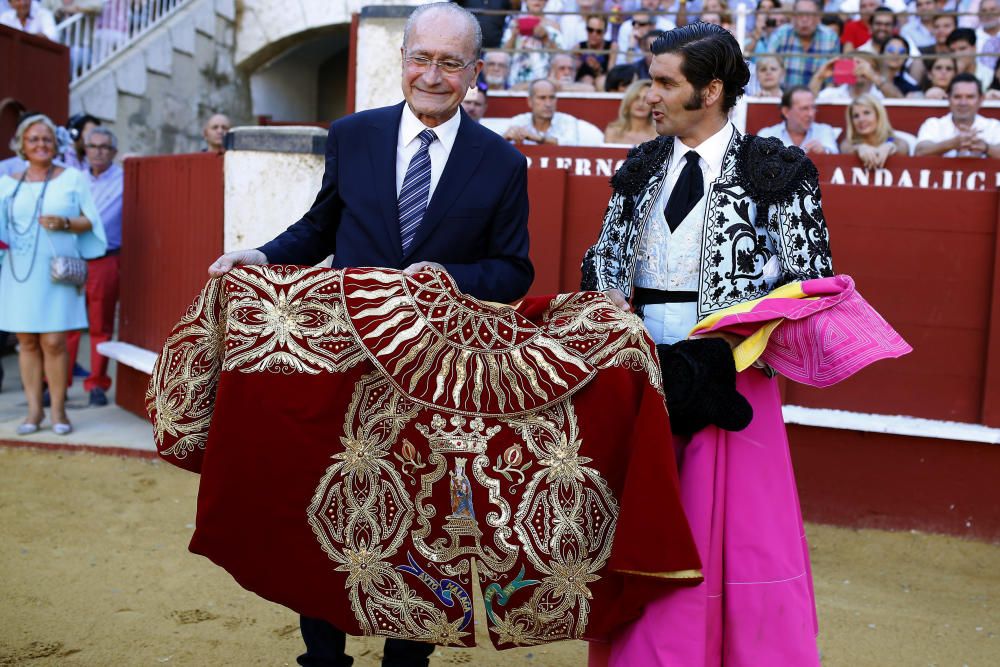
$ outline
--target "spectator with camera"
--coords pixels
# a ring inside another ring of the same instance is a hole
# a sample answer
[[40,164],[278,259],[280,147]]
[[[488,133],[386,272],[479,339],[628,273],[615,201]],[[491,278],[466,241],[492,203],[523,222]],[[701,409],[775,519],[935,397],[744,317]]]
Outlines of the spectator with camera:
[[[893,85],[892,79],[881,72],[874,56],[862,53],[854,53],[853,57],[828,61],[814,74],[809,87],[817,96],[817,103],[845,102],[862,95],[869,94],[879,99],[903,97],[902,93]],[[832,77],[834,86],[823,88],[825,80]]]
[[782,8],[781,0],[758,0],[754,17],[754,25],[748,36],[744,51],[748,57],[756,53],[766,53],[768,42],[774,30],[788,22],[784,14],[778,13]]
[[503,39],[503,48],[515,51],[512,56],[508,83],[512,87],[518,84],[528,83],[536,79],[546,77],[549,69],[550,59],[549,51],[563,48],[562,36],[557,23],[543,14],[546,3],[545,0],[524,0],[526,13],[512,17],[507,26]]
[[950,114],[936,118],[928,118],[920,127],[914,152],[917,155],[936,155],[946,157],[1000,157],[1000,121],[978,115],[983,99],[982,87],[978,79],[970,73],[962,73],[954,76],[947,89]]
[[906,139],[895,132],[889,122],[885,108],[879,100],[872,95],[866,94],[856,98],[846,108],[846,135],[840,146],[840,153],[845,154],[856,154],[864,166],[869,169],[882,168],[889,156],[897,154],[909,155],[910,147]]
[[836,138],[840,131],[829,125],[815,121],[816,111],[815,94],[806,86],[794,86],[785,91],[781,99],[780,112],[783,118],[783,122],[763,129],[757,133],[760,137],[778,137],[785,145],[801,147],[806,153],[819,154],[838,153]]

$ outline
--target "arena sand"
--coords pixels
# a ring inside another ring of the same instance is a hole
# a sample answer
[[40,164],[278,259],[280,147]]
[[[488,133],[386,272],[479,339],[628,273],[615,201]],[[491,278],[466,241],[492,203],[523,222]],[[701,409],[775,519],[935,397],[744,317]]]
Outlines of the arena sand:
[[[193,529],[198,477],[159,462],[82,453],[0,447],[0,665],[117,667],[147,665],[209,666],[292,665],[301,645],[295,614],[243,590],[222,570],[185,549]],[[807,529],[811,545],[821,631],[819,642],[826,667],[949,666],[1000,666],[1000,546],[935,535],[851,530],[810,524]],[[480,649],[438,649],[431,665],[515,666],[519,665],[584,666],[587,646],[578,641],[497,653],[480,631]],[[348,645],[358,667],[376,667],[381,656],[379,640],[351,639]]]

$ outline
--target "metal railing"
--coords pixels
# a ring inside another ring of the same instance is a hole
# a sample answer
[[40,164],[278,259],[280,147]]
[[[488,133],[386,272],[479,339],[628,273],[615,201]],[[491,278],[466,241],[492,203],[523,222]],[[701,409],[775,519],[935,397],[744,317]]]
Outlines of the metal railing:
[[96,69],[115,54],[123,50],[173,14],[177,9],[194,0],[106,0],[102,10],[99,14],[76,14],[57,25],[58,41],[69,48],[71,69],[70,81],[71,85]]

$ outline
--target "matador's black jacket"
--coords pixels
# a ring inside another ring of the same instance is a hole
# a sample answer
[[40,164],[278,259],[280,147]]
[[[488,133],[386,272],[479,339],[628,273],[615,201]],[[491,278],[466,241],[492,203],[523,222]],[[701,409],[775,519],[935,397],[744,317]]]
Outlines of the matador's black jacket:
[[[718,180],[708,185],[704,218],[697,305],[699,319],[715,311],[764,296],[776,287],[789,282],[833,275],[827,228],[823,217],[817,169],[799,147],[785,147],[779,139],[745,135],[734,129]],[[614,191],[605,215],[600,236],[583,258],[581,289],[590,290],[618,289],[631,296],[637,255],[653,205],[662,189],[675,138],[660,137],[633,148],[611,181]]]

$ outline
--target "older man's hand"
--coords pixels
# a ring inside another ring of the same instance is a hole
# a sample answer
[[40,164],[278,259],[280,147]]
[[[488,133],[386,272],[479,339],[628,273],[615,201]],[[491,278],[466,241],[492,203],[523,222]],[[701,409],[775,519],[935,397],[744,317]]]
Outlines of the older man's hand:
[[442,265],[438,263],[429,261],[422,261],[411,264],[402,271],[406,275],[411,276],[421,271],[428,270],[434,270],[447,273],[447,269]]
[[610,298],[614,305],[627,312],[631,312],[632,308],[623,292],[615,288],[604,290],[604,294]]
[[235,267],[245,265],[262,265],[268,263],[268,259],[264,253],[256,249],[248,249],[227,253],[221,256],[208,268],[208,272],[211,277],[220,277]]

